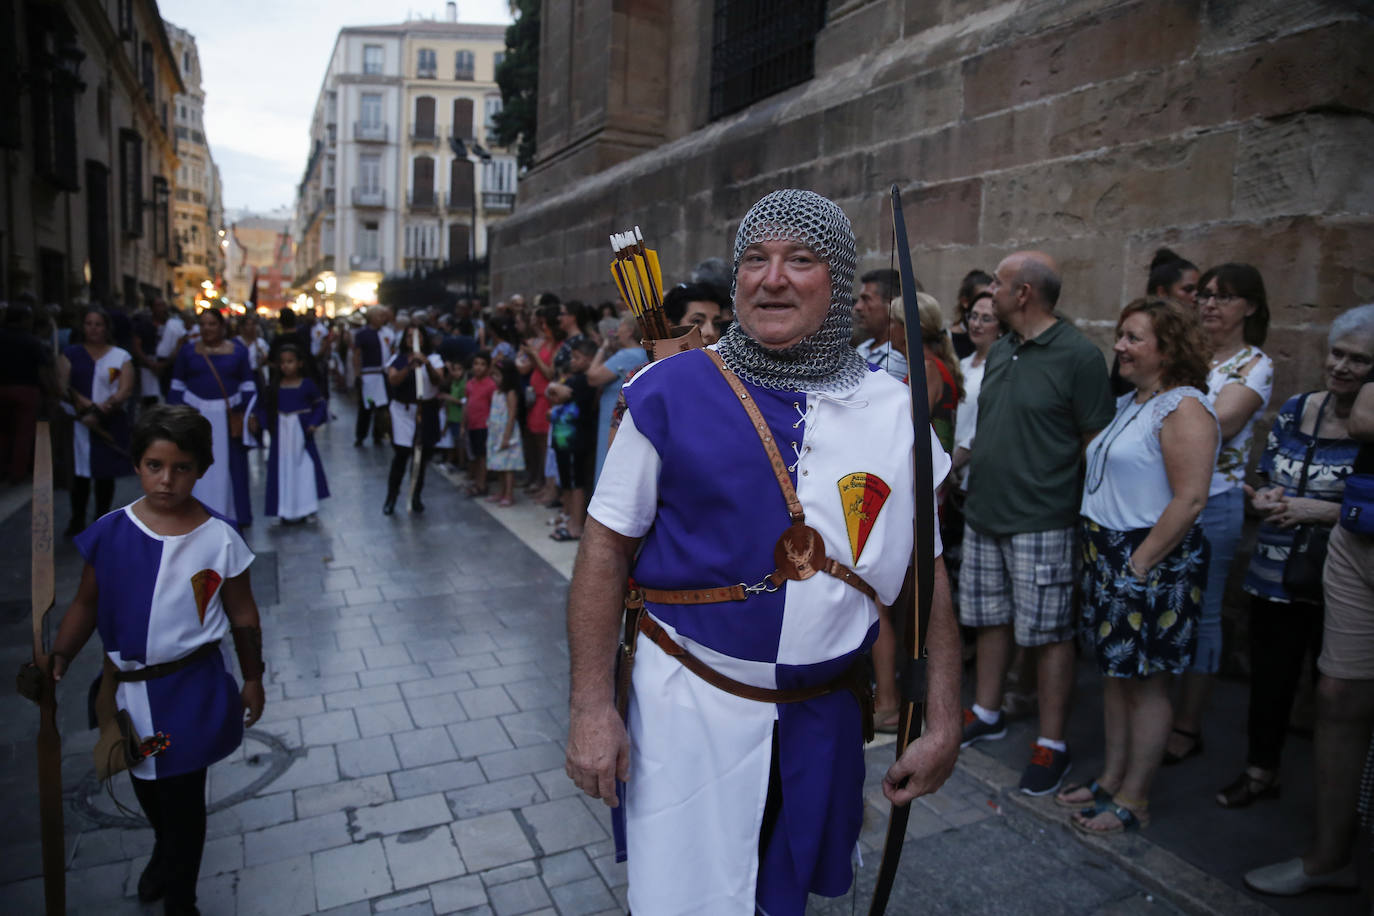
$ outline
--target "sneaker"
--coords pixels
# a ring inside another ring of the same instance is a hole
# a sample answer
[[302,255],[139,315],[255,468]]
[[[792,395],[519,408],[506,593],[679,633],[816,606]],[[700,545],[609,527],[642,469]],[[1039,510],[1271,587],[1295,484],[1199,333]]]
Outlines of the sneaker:
[[1036,796],[1043,796],[1057,791],[1071,768],[1071,757],[1068,751],[1061,752],[1036,743],[1033,748],[1030,762],[1023,771],[1019,787],[1023,793]]
[[996,721],[990,724],[984,722],[970,709],[965,709],[961,747],[967,747],[979,741],[986,740],[997,740],[1006,737],[1005,715],[999,711]]

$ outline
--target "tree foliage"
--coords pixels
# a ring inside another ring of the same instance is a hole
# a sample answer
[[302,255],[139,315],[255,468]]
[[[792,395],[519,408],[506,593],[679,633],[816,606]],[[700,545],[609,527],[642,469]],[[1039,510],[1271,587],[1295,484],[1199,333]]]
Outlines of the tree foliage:
[[515,20],[506,30],[506,53],[503,61],[496,71],[496,80],[502,93],[502,110],[495,115],[495,137],[498,144],[516,149],[519,165],[523,168],[533,165],[535,153],[538,86],[540,19],[540,0],[512,0],[511,5]]

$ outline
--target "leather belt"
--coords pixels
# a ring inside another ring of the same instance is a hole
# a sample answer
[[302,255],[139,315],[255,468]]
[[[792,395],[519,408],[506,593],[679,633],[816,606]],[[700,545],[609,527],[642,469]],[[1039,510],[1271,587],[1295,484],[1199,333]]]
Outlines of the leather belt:
[[129,671],[118,670],[114,671],[114,680],[119,683],[143,681],[164,677],[184,668],[218,650],[220,644],[219,639],[200,646],[187,655],[173,661],[152,665]]
[[873,739],[873,698],[864,657],[860,655],[849,668],[827,683],[810,687],[785,689],[760,687],[735,680],[715,670],[674,641],[662,627],[649,614],[639,613],[638,629],[651,639],[658,647],[704,681],[721,690],[736,696],[754,701],[779,704],[801,702],[843,690],[853,693],[862,713],[865,742]]

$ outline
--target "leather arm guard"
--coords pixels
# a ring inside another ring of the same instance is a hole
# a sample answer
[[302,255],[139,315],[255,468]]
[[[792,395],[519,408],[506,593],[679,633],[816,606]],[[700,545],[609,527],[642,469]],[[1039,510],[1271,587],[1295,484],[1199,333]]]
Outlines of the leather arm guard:
[[261,680],[265,671],[262,654],[262,632],[260,627],[232,627],[231,632],[242,675],[245,681]]

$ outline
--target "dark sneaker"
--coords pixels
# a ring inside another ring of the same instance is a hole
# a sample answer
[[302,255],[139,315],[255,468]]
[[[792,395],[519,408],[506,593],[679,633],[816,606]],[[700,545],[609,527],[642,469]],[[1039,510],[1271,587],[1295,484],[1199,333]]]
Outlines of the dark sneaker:
[[979,741],[986,740],[996,740],[1004,738],[1006,733],[1005,715],[999,711],[996,721],[991,724],[984,723],[971,709],[965,709],[961,747],[967,747]]
[[1020,783],[1020,789],[1023,793],[1036,796],[1043,796],[1057,791],[1071,767],[1071,757],[1068,751],[1061,752],[1036,743],[1033,748],[1030,762],[1023,771]]

